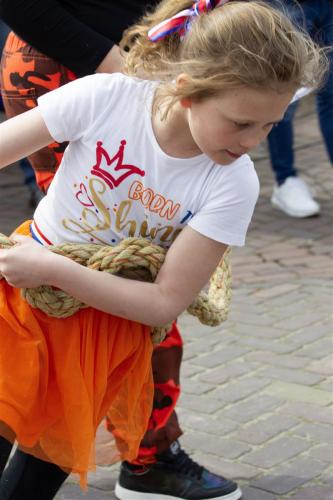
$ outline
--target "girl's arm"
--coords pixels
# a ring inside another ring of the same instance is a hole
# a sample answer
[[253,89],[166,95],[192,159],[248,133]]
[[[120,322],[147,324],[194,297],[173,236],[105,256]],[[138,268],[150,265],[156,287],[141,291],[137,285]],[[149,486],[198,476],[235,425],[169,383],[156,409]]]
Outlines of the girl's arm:
[[51,143],[54,142],[45,124],[37,107],[8,120],[0,124],[0,169],[20,159],[25,157]]
[[225,245],[204,236],[187,226],[174,242],[169,250],[165,261],[154,284],[126,279],[86,268],[65,257],[54,254],[30,239],[22,237],[18,238],[19,245],[9,250],[0,250],[0,271],[11,285],[22,287],[32,287],[44,284],[55,286],[69,293],[88,305],[105,312],[153,326],[164,325],[173,320],[190,305],[197,294],[206,284],[226,249]]

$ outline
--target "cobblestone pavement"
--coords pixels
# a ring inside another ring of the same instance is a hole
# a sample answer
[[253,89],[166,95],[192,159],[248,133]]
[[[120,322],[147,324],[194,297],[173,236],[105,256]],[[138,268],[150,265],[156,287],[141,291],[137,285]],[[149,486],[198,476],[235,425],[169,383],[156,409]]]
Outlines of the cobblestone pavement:
[[[269,201],[273,180],[264,146],[255,153],[262,189],[245,249],[234,249],[232,258],[234,282],[232,307],[229,319],[223,326],[216,328],[203,327],[190,316],[183,316],[179,322],[185,339],[184,362],[182,366],[182,395],[178,410],[184,432],[181,442],[194,458],[213,470],[238,480],[242,487],[244,500],[290,499],[295,500],[333,500],[333,390],[332,253],[332,212],[333,176],[319,134],[311,100],[303,103],[297,118],[297,162],[300,172],[313,188],[322,207],[321,217],[301,220],[292,219],[272,208]],[[112,493],[117,474],[117,466],[107,466],[108,434],[101,428],[98,435],[98,453],[100,463],[105,463],[90,478],[90,489],[84,496],[70,477],[57,496],[57,500],[109,500],[115,498]],[[29,215],[26,189],[21,184],[20,171],[15,167],[0,174],[0,231],[7,233]]]

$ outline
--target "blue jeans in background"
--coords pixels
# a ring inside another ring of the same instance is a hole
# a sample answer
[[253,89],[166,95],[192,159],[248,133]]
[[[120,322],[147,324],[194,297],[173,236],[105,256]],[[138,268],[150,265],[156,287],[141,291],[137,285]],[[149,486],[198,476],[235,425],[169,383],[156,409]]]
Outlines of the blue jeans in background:
[[[333,45],[333,4],[331,0],[305,0],[301,5],[303,9],[303,13],[293,0],[287,0],[283,2],[295,22],[301,26],[305,26],[308,32],[314,40],[322,46]],[[283,184],[287,177],[298,175],[294,164],[293,135],[293,119],[298,103],[293,103],[288,109],[283,120],[275,127],[272,130],[268,137],[268,142],[272,167],[274,171],[277,183],[279,185]],[[316,99],[320,127],[330,160],[333,166],[333,56],[330,52],[330,72],[324,87],[317,92]]]

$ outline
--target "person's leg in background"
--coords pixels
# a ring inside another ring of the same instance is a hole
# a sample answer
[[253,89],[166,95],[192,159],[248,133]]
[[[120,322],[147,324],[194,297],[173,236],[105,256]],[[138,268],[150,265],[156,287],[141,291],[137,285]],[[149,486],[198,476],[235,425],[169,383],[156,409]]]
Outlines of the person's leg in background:
[[[39,52],[17,37],[14,33],[10,31],[3,52],[1,63],[0,83],[2,91],[3,102],[7,118],[10,118],[31,109],[37,105],[37,98],[63,84],[75,79],[75,75],[69,70]],[[62,156],[67,144],[54,143],[31,155],[28,159],[34,170],[38,186],[42,191],[46,192],[60,163]]]
[[[9,30],[5,23],[0,19],[0,57],[1,59],[2,52],[5,45],[6,40],[9,32]],[[1,93],[1,85],[0,87],[0,112],[4,112],[4,108]]]
[[22,171],[24,179],[24,183],[29,191],[29,205],[32,209],[35,208],[43,197],[44,196],[42,192],[38,187],[35,176],[34,171],[31,166],[28,160],[25,158],[18,163]]
[[[42,197],[42,193],[39,189],[36,182],[34,172],[32,168],[27,159],[23,159],[18,163],[21,169],[23,174],[24,182],[29,192],[29,204],[31,208],[35,208]],[[0,54],[1,54],[10,30],[8,28],[0,18]],[[1,95],[1,85],[0,88],[0,111],[5,111]]]
[[[304,180],[299,178],[294,161],[293,138],[293,119],[296,108],[295,104],[289,107],[284,118],[271,132],[268,137],[268,143],[272,168],[274,172],[277,184],[274,188],[271,200],[272,204],[287,214],[294,217],[308,217],[320,213],[320,206],[313,198],[310,190]],[[317,39],[319,34],[323,32],[323,11],[329,9],[333,9],[330,0],[305,0],[300,6],[292,0],[286,0],[282,3],[288,10],[291,17],[297,25],[304,26],[313,38]],[[332,114],[332,104],[330,112],[328,108],[329,102],[326,97],[319,97],[318,106],[321,113],[320,119],[322,131],[327,130],[327,117]],[[329,89],[325,86],[326,94]],[[323,45],[327,42],[322,39]],[[327,136],[330,131],[324,132]],[[332,150],[332,139],[330,143]]]
[[[317,92],[317,107],[320,127],[331,164],[333,167],[333,55],[332,50],[327,54],[330,62],[330,71],[324,87]],[[317,22],[318,29],[317,29],[315,37],[320,45],[333,47],[333,2],[330,0],[322,0],[321,5],[320,16]]]
[[212,473],[192,460],[180,446],[178,439],[182,434],[175,411],[175,407],[180,394],[180,370],[183,348],[183,343],[176,322],[163,342],[154,349],[152,361],[155,388],[153,408],[147,431],[141,443],[137,459],[133,463],[123,462],[116,488],[116,497],[125,500],[129,498],[141,500],[168,498],[206,499],[223,498],[230,500],[237,500],[241,495],[241,491],[234,482]]
[[[294,103],[288,108],[282,121],[275,125],[268,137],[268,142],[271,158],[271,162],[278,186],[280,186],[285,182],[288,177],[297,177],[297,172],[294,166],[294,156],[293,141],[294,137],[293,124],[293,120],[297,107],[298,103]],[[283,144],[284,148],[281,148],[281,144]]]
[[293,144],[294,144],[293,120],[297,107],[295,102],[288,109],[283,120],[273,128],[268,137],[268,142],[271,164],[275,176],[276,182],[271,199],[273,205],[292,217],[307,217],[315,215],[320,212],[320,206],[313,198],[309,189],[303,179],[299,178],[294,162],[295,157]]

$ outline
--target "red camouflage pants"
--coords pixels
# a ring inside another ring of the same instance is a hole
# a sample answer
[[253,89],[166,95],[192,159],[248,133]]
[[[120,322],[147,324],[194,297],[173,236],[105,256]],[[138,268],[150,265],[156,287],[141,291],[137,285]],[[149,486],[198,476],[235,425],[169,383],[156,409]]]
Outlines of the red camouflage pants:
[[[14,33],[10,33],[5,46],[1,62],[0,83],[4,107],[8,118],[15,116],[36,106],[38,97],[76,78],[75,74],[63,66],[34,49],[16,36]],[[155,455],[164,451],[182,434],[174,409],[180,393],[179,378],[182,355],[182,340],[175,322],[165,340],[154,349],[152,360],[155,388],[153,408],[147,431],[141,443],[137,461],[143,463],[151,463],[155,461]],[[54,143],[30,156],[29,160],[35,171],[37,182],[41,189],[46,192],[59,165],[67,143]]]

